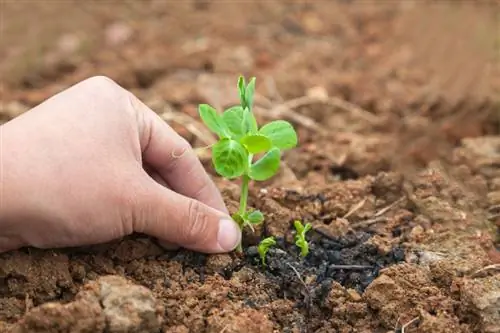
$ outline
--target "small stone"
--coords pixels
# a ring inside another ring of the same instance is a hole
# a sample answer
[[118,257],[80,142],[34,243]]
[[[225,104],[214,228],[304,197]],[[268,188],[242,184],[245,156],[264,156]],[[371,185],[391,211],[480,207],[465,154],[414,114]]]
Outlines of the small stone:
[[231,265],[233,261],[230,255],[225,253],[223,254],[213,254],[208,256],[206,264],[207,272],[221,272],[227,267]]
[[357,302],[361,301],[362,297],[361,296],[356,290],[352,289],[347,289],[347,292],[349,296],[352,301]]
[[246,283],[253,280],[254,278],[254,271],[248,268],[248,267],[244,267],[238,271],[234,272],[232,276],[234,280],[238,280],[242,283]]

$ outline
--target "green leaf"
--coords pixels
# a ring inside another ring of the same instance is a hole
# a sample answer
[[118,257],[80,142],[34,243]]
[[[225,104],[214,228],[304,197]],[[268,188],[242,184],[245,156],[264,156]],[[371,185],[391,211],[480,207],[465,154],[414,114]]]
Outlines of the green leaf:
[[207,104],[200,104],[199,107],[199,111],[200,117],[206,126],[213,132],[217,134],[219,138],[223,138],[227,136],[227,129],[221,116],[217,112],[214,108]]
[[244,114],[244,120],[246,127],[246,129],[247,133],[256,134],[257,134],[258,130],[258,125],[256,119],[254,115],[250,110],[246,109],[245,113]]
[[245,96],[246,106],[250,112],[251,111],[252,111],[254,95],[255,91],[255,83],[256,79],[254,76],[249,82],[247,86],[245,92]]
[[258,252],[261,259],[263,265],[265,265],[265,258],[268,251],[270,247],[275,245],[277,243],[276,242],[273,236],[266,238],[261,241],[258,246]]
[[248,135],[244,137],[240,140],[240,141],[251,154],[255,154],[267,151],[273,146],[271,146],[271,142],[267,137],[260,135]]
[[294,226],[298,234],[302,234],[304,230],[304,226],[302,224],[299,220],[295,220],[294,222]]
[[311,231],[312,225],[309,223],[307,223],[304,228],[303,232],[304,236],[310,229]]
[[245,78],[242,76],[240,76],[238,82],[238,89],[240,98],[241,106],[245,109],[247,104],[246,103],[245,94],[246,96],[246,87]]
[[309,244],[305,240],[301,238],[296,241],[295,245],[301,249],[301,256],[303,257],[307,256],[307,255],[309,251]]
[[268,248],[276,244],[276,242],[273,236],[270,236],[270,237],[263,239],[259,244],[260,247],[264,248]]
[[259,224],[264,221],[264,216],[261,211],[257,210],[256,210],[247,215],[247,219],[250,223],[255,224]]
[[261,181],[266,180],[270,178],[277,173],[280,165],[280,150],[277,148],[273,148],[267,152],[264,156],[253,164],[251,166],[248,174],[250,178],[256,180]]
[[222,119],[226,126],[233,135],[235,139],[239,139],[246,134],[245,123],[245,119],[244,121],[246,111],[240,106],[234,106],[224,111],[222,115]]
[[245,148],[237,141],[229,139],[223,139],[212,147],[212,160],[217,173],[222,176],[229,179],[235,178],[241,176],[246,171],[248,163],[248,154]]
[[268,137],[271,141],[273,146],[282,149],[289,149],[294,147],[297,145],[298,141],[297,135],[293,127],[289,122],[282,120],[277,120],[269,123],[263,126],[259,131],[259,133]]

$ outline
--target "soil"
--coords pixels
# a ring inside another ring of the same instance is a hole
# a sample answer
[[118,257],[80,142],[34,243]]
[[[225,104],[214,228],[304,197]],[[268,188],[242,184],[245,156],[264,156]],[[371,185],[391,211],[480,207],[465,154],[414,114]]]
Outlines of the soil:
[[[200,125],[196,105],[207,102],[220,107],[232,105],[236,97],[234,83],[239,74],[257,76],[256,114],[259,122],[279,118],[290,120],[299,131],[299,147],[285,154],[282,171],[268,182],[251,184],[249,205],[264,212],[266,224],[244,235],[245,255],[206,255],[183,250],[166,251],[145,235],[135,235],[107,244],[82,248],[43,250],[28,248],[0,255],[0,332],[128,332],[201,333],[452,332],[500,332],[500,125],[499,5],[496,1],[442,2],[297,1],[231,2],[190,1],[172,2],[150,0],[138,2],[2,2],[2,35],[0,53],[1,96],[0,123],[6,122],[74,83],[93,75],[106,75],[139,96],[197,148],[214,140]],[[219,186],[231,211],[237,209],[238,184],[217,177],[202,150],[200,157]],[[294,242],[293,220],[311,223],[309,255],[302,259]],[[255,246],[261,238],[273,235],[279,240],[262,265]]]

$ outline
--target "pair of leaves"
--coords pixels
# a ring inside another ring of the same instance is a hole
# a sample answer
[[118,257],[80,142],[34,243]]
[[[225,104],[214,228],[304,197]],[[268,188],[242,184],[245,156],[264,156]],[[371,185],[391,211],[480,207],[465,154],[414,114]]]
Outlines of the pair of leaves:
[[[265,125],[257,132],[257,125],[253,116],[240,107],[234,107],[224,112],[221,117],[211,106],[204,104],[200,106],[200,116],[209,129],[219,135],[220,141],[212,147],[212,161],[218,174],[229,179],[237,178],[245,173],[252,179],[259,181],[267,180],[276,174],[280,165],[281,154],[280,149],[287,149],[293,147],[297,144],[297,137],[292,125],[285,121],[278,120]],[[257,154],[263,152],[268,152],[260,159],[249,166],[250,160],[250,154]],[[250,134],[246,134],[244,130],[248,130]]]
[[278,171],[280,163],[280,152],[278,148],[273,148],[266,153],[261,159],[249,166],[249,152],[240,142],[230,139],[223,139],[212,146],[212,159],[216,172],[220,175],[229,179],[231,179],[239,177],[246,173],[252,179],[260,181],[268,179],[274,175]]
[[266,146],[276,147],[282,150],[289,149],[295,147],[298,142],[297,135],[293,127],[289,122],[282,120],[273,121],[265,125],[259,130],[253,113],[239,106],[235,106],[227,110],[219,115],[216,110],[209,105],[205,104],[200,104],[199,109],[200,117],[207,127],[221,138],[232,138],[236,140],[244,139],[247,144],[259,140],[261,145]]

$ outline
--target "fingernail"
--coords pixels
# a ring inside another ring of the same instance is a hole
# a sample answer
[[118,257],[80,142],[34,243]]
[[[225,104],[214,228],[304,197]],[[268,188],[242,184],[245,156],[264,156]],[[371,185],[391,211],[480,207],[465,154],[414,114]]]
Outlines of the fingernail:
[[236,247],[240,241],[241,237],[241,232],[238,225],[233,221],[229,219],[221,219],[219,223],[218,238],[218,242],[219,246],[223,251],[227,252],[231,251],[236,248]]

